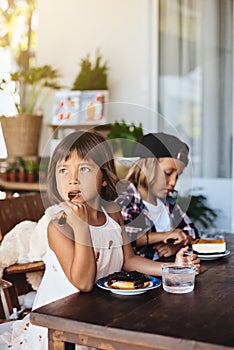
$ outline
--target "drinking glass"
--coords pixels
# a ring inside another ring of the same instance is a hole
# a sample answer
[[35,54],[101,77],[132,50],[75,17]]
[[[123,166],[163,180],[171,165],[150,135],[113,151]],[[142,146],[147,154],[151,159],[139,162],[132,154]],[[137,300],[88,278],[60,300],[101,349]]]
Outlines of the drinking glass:
[[163,289],[169,293],[182,294],[191,292],[194,288],[195,282],[196,266],[191,263],[175,264],[177,263],[166,263],[162,265],[162,281]]

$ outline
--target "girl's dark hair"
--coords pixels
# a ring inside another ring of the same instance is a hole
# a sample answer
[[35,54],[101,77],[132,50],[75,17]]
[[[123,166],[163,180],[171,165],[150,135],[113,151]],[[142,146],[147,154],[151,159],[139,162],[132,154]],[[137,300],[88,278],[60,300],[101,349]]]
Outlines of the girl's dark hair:
[[102,188],[101,195],[101,199],[108,201],[112,201],[117,197],[116,186],[118,179],[115,168],[113,152],[107,140],[103,136],[96,132],[91,132],[77,131],[66,136],[57,146],[54,151],[49,164],[47,182],[48,194],[52,203],[58,203],[64,200],[60,195],[57,188],[56,177],[56,165],[63,160],[67,161],[75,150],[82,159],[91,159],[99,166],[104,178],[107,182],[107,186]]

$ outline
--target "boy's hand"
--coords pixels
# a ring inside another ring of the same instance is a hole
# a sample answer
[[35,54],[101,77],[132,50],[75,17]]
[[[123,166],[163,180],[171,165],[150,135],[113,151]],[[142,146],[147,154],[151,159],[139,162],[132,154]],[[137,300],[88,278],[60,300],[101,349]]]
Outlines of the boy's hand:
[[184,245],[187,245],[189,242],[189,238],[187,234],[185,233],[180,229],[175,229],[174,231],[168,232],[165,235],[165,240],[164,238],[163,243],[167,244],[168,243],[173,243],[175,245],[182,243],[184,243]]
[[178,251],[180,247],[178,245],[161,243],[158,243],[154,245],[154,248],[157,252],[159,257],[167,257],[174,256]]

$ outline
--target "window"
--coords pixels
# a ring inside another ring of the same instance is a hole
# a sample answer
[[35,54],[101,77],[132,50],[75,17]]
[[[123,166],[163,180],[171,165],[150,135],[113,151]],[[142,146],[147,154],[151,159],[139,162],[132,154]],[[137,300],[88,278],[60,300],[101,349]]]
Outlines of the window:
[[[233,0],[159,0],[159,113],[175,126],[180,135],[191,147],[191,154],[193,166],[193,174],[197,177],[221,177],[228,178],[232,176],[232,132],[233,104],[232,100],[233,88],[232,75],[233,51],[232,47],[233,33]],[[162,118],[160,128],[166,129],[166,123]]]

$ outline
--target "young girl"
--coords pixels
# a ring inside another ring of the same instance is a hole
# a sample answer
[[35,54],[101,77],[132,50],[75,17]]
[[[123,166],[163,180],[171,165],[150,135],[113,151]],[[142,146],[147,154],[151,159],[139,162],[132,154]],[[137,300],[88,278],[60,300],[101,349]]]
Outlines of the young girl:
[[181,209],[169,196],[174,190],[178,178],[188,163],[188,155],[189,147],[175,136],[163,133],[146,134],[135,148],[134,156],[138,156],[139,160],[132,164],[126,177],[127,185],[116,201],[120,205],[126,229],[133,246],[136,254],[145,256],[147,258],[156,260],[160,257],[168,257],[177,253],[182,246],[189,244],[191,238],[198,238],[198,231],[187,215]]
[[[48,242],[47,251],[45,259],[46,270],[35,300],[33,309],[79,291],[88,292],[92,290],[93,286],[98,279],[116,271],[123,269],[127,271],[135,270],[151,275],[161,276],[161,263],[152,261],[135,255],[125,233],[122,217],[117,204],[113,202],[117,195],[115,188],[118,180],[116,176],[112,152],[107,142],[101,135],[93,132],[76,132],[69,135],[62,140],[55,150],[50,163],[48,175],[48,181],[49,193],[54,202],[57,203],[57,214],[52,218],[47,230]],[[23,321],[15,321],[15,335],[18,327],[17,322],[23,322],[25,328],[19,340],[29,345],[23,349],[46,349],[47,335],[47,329],[27,324]],[[180,250],[176,257],[176,262],[191,261],[196,265],[198,274],[200,269],[199,260],[196,255],[184,256],[187,247]],[[13,335],[14,344],[19,338],[15,340]],[[80,345],[78,349],[84,349]]]

